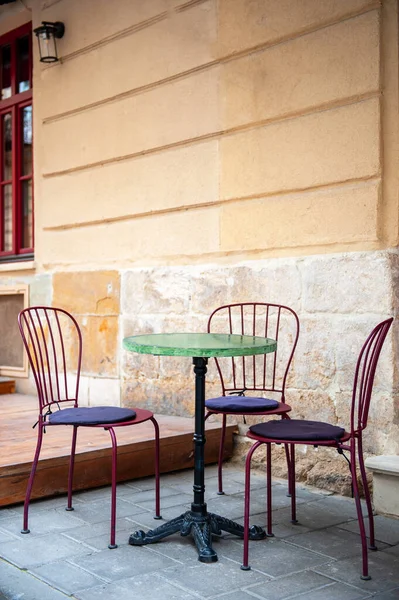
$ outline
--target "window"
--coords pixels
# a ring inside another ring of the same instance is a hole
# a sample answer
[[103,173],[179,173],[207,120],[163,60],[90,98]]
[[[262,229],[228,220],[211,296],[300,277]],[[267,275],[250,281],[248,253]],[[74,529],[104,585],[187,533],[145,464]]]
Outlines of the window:
[[17,317],[19,312],[28,306],[28,296],[29,292],[28,285],[20,284],[16,287],[4,287],[0,286],[0,338],[2,342],[0,345],[0,376],[17,377],[28,377],[28,366],[26,353],[24,352],[22,341],[17,324]]
[[0,261],[26,258],[33,253],[33,171],[32,134],[32,47],[31,24],[29,23],[0,37]]

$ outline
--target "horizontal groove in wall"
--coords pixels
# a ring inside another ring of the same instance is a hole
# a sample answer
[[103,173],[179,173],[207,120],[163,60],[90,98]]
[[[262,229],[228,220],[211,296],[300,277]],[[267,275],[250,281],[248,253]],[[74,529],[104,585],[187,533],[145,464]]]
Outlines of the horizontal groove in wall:
[[242,132],[249,131],[286,121],[307,116],[314,114],[347,106],[374,98],[380,97],[380,90],[375,90],[364,94],[342,99],[313,106],[301,111],[290,112],[279,116],[238,126],[232,128],[213,132],[192,138],[180,140],[171,143],[142,150],[125,155],[106,159],[62,170],[43,173],[43,178],[49,178],[63,176],[113,164],[118,162],[136,159],[141,157],[179,148],[186,147],[214,139],[219,139]]
[[359,178],[355,178],[337,182],[331,182],[314,186],[254,194],[235,198],[220,199],[202,203],[191,204],[146,211],[119,216],[99,219],[83,222],[65,224],[61,225],[44,227],[42,231],[62,231],[96,226],[103,224],[109,224],[180,212],[186,212],[208,208],[212,208],[220,206],[253,200],[272,197],[275,198],[333,189],[353,185],[380,181],[380,176],[378,174]]
[[[377,9],[380,4],[374,0],[371,4],[356,12],[351,12],[338,19],[331,19],[312,27],[298,31],[295,35],[290,34],[274,40],[260,44],[235,52],[173,75],[103,99],[60,113],[46,117],[41,121],[44,125],[85,112],[102,106],[111,103],[146,92],[152,89],[166,85],[178,80],[186,78],[198,73],[229,62],[287,43],[340,23],[346,20],[352,19]],[[165,12],[157,16],[142,22],[84,48],[62,58],[62,62],[93,50],[105,44],[150,26],[166,18],[169,14]],[[194,4],[205,2],[205,0],[198,0]]]
[[194,6],[204,3],[209,0],[194,0],[175,7],[170,11],[165,11],[147,19],[143,20],[115,33],[105,37],[98,41],[83,47],[62,57],[62,63],[73,59],[80,55],[85,54],[99,47],[101,47],[149,27],[167,18],[171,12],[182,12]]
[[151,26],[167,18],[169,12],[163,12],[155,16],[135,24],[127,28],[91,44],[62,57],[62,63],[66,62],[76,57],[90,52],[111,42],[118,40],[131,34]]
[[57,4],[63,1],[64,0],[50,0],[48,1],[43,3],[42,6],[42,11],[43,11],[50,8],[56,4]]
[[41,122],[45,125],[73,116],[116,102],[118,102],[127,98],[136,96],[151,90],[194,75],[218,65],[218,61],[213,61],[205,64],[194,67],[181,73],[176,74],[155,82],[152,82],[138,87],[133,90],[129,90],[83,106],[49,117],[44,118]]
[[[332,254],[347,252],[365,252],[387,250],[392,250],[392,247],[383,242],[353,241],[354,242],[317,244],[313,246],[309,245],[286,247],[277,247],[269,249],[245,251],[240,250],[213,252],[191,255],[171,255],[130,259],[122,262],[121,259],[102,262],[100,267],[104,270],[109,269],[116,269],[123,270],[142,267],[160,267],[178,265],[202,265],[212,261],[221,264],[231,264],[231,257],[237,262],[247,262],[255,259],[270,258],[294,258],[298,256],[308,256]],[[71,271],[94,270],[98,269],[98,263],[87,261],[86,263],[78,262],[68,262],[42,263],[41,268],[46,271],[66,270]]]
[[173,10],[178,13],[183,12],[193,7],[204,3],[208,1],[209,0],[190,0],[186,2],[177,6],[175,6]]

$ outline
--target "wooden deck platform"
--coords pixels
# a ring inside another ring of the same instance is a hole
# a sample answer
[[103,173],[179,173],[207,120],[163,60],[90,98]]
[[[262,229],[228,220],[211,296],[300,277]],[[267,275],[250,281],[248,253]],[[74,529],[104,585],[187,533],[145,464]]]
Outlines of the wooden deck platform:
[[[20,394],[0,395],[0,507],[23,502],[38,434],[31,426],[37,421],[37,398]],[[71,427],[48,427],[44,439],[33,491],[32,498],[50,497],[66,492],[71,436]],[[74,489],[89,489],[109,484],[111,475],[110,434],[100,429],[92,429],[81,427],[78,433],[78,438],[74,480]],[[118,481],[125,481],[154,474],[154,426],[150,423],[118,429]],[[193,467],[193,441],[194,421],[190,418],[156,415],[160,428],[160,469],[162,473]],[[217,463],[220,432],[220,423],[206,423],[206,463]],[[225,458],[231,457],[233,446],[233,433],[237,427],[229,425],[225,447]]]

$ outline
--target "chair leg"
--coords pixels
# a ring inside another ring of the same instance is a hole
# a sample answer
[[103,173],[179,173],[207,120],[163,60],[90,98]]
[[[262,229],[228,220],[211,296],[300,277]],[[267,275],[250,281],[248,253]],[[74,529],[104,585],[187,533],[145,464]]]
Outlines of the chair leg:
[[370,580],[371,578],[368,573],[368,560],[367,541],[365,528],[361,504],[358,484],[357,480],[356,463],[356,452],[355,441],[352,439],[350,452],[351,460],[351,471],[355,502],[356,506],[359,525],[362,547],[362,572],[361,579],[366,580]]
[[24,503],[23,524],[23,528],[21,531],[22,534],[26,534],[30,533],[28,526],[28,515],[30,499],[35,475],[41,449],[43,437],[43,426],[39,421],[38,426],[38,436],[35,454],[34,459],[32,463],[31,471],[29,479]]
[[117,443],[115,433],[112,427],[108,429],[110,434],[112,443],[112,469],[111,492],[111,526],[110,543],[108,546],[109,549],[117,548],[117,544],[115,543],[116,531],[116,489],[117,467]]
[[219,450],[218,467],[218,490],[217,495],[224,495],[223,486],[222,474],[223,462],[224,447],[226,427],[226,421],[227,419],[226,414],[223,414],[222,423],[222,430],[221,434]]
[[249,524],[250,502],[250,476],[251,462],[252,456],[254,452],[261,444],[261,442],[256,442],[251,448],[248,453],[246,458],[245,469],[245,474],[244,519],[244,534],[243,557],[243,562],[241,566],[241,570],[250,570],[251,568],[248,563],[249,545]]
[[290,464],[291,496],[291,524],[297,524],[298,522],[296,518],[296,484],[295,480],[296,476],[295,471],[295,444],[291,444],[291,453]]
[[267,442],[266,447],[267,474],[267,537],[274,537],[272,530],[272,479],[271,456],[271,444]]
[[[290,474],[291,470],[291,463],[290,448],[289,444],[284,444],[286,456],[287,466],[287,474],[288,486],[287,497],[291,497],[292,493],[291,484],[291,478]],[[283,419],[289,420],[290,418],[288,414],[283,414],[281,419],[285,420]]]
[[287,472],[288,486],[287,497],[291,497],[292,493],[291,486],[291,465],[290,448],[288,444],[285,444],[284,447],[285,447],[285,451],[287,464]]
[[159,427],[157,422],[154,417],[150,419],[153,423],[155,431],[155,514],[154,519],[162,519],[160,512],[160,469],[159,465],[160,455],[160,450],[159,446],[160,442],[159,437]]
[[76,447],[77,433],[78,426],[73,426],[73,430],[71,450],[70,459],[68,479],[68,493],[67,506],[66,511],[73,511],[74,509],[72,506],[72,495],[73,483],[74,467]]
[[374,518],[370,492],[367,480],[367,476],[364,463],[362,444],[362,440],[360,437],[358,440],[358,454],[360,470],[361,474],[364,493],[367,507],[369,522],[369,549],[373,551],[377,551],[377,547],[375,543]]

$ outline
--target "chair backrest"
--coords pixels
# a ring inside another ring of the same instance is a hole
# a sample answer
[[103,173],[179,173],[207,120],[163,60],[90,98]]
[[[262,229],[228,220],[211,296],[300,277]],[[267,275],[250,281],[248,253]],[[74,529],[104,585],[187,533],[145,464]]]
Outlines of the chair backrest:
[[82,336],[77,322],[72,315],[62,309],[50,307],[38,306],[25,309],[19,313],[18,324],[33,374],[38,394],[41,413],[47,407],[55,403],[72,402],[77,406],[82,355]]
[[208,325],[208,332],[226,333],[266,337],[277,340],[277,352],[269,354],[244,357],[215,359],[221,381],[223,396],[230,392],[243,390],[279,392],[283,401],[287,377],[299,336],[299,320],[296,312],[287,306],[268,303],[248,302],[221,306],[213,311],[209,318]]
[[351,431],[352,435],[363,430],[367,425],[371,397],[375,375],[377,365],[383,344],[393,320],[391,317],[377,325],[372,331],[366,340],[360,352],[357,363],[355,373],[352,398],[351,415]]

